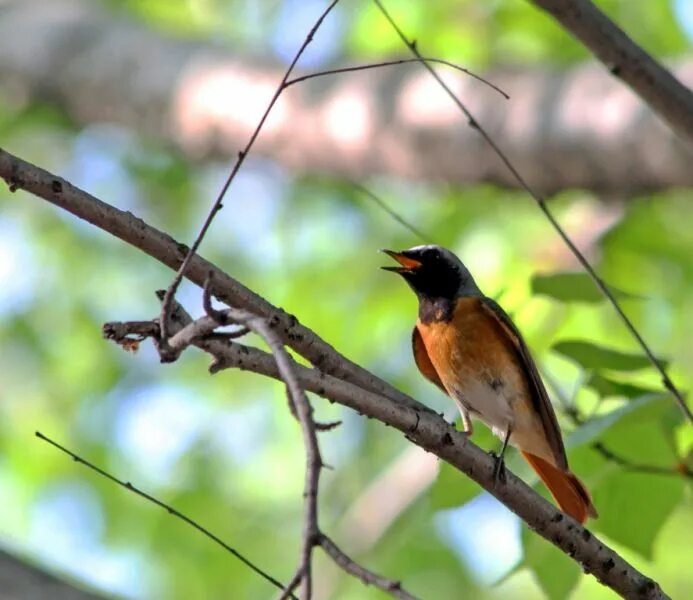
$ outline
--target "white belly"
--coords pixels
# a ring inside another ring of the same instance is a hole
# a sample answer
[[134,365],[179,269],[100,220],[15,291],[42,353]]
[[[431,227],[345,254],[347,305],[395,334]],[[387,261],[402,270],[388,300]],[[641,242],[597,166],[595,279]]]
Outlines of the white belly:
[[508,397],[507,386],[502,386],[496,389],[490,386],[488,380],[466,380],[463,388],[457,387],[448,391],[462,409],[466,409],[473,418],[480,420],[492,429],[493,433],[501,439],[505,438],[509,426],[513,425],[513,414],[511,408],[512,398]]

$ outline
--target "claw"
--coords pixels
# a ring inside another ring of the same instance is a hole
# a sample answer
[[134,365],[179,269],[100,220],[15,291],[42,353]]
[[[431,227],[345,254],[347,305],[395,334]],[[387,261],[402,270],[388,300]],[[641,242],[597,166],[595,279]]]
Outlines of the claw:
[[506,474],[505,463],[504,459],[502,455],[497,455],[493,452],[489,453],[494,459],[493,477],[495,485],[499,484],[506,484]]
[[494,484],[497,485],[498,483],[505,484],[506,482],[506,474],[504,457],[511,434],[511,427],[509,426],[504,437],[501,452],[497,455],[491,451],[490,455],[494,457],[495,462],[493,472]]

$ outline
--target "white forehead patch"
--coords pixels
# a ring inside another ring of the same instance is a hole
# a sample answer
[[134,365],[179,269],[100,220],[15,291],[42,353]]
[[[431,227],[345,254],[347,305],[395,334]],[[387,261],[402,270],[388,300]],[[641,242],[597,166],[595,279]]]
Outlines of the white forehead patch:
[[432,250],[434,249],[439,251],[441,255],[447,259],[453,264],[460,266],[462,266],[461,260],[453,253],[449,250],[441,246],[433,244],[427,244],[425,245],[421,245],[410,248],[409,251],[423,252],[427,250]]

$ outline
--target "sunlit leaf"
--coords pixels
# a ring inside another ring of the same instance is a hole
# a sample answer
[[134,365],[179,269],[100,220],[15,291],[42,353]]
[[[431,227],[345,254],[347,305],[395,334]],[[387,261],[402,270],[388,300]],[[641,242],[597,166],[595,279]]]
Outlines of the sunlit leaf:
[[682,499],[685,484],[682,476],[640,473],[619,469],[594,491],[594,502],[600,513],[599,519],[595,523],[595,528],[622,544],[636,551],[648,559],[652,559],[652,550],[657,534],[669,515]]
[[576,563],[548,541],[535,534],[526,528],[522,529],[522,535],[524,554],[523,565],[529,568],[549,600],[562,600],[568,597],[571,591],[576,585],[581,575],[581,571]]
[[[554,351],[576,362],[584,368],[590,370],[609,369],[619,371],[632,371],[642,369],[652,365],[646,355],[627,353],[604,347],[585,341],[564,341],[556,344],[552,347]],[[667,365],[666,361],[659,360],[662,365]]]
[[[531,284],[532,293],[538,295],[545,295],[563,302],[573,302],[596,303],[606,300],[605,295],[599,290],[590,276],[585,272],[563,272],[550,274],[539,274],[532,277]],[[610,290],[618,298],[636,297],[610,286]]]
[[[441,461],[438,477],[430,489],[429,493],[431,502],[434,508],[438,509],[453,508],[466,503],[482,491],[479,485],[464,474],[447,463]],[[475,428],[473,439],[474,443],[484,448],[490,448],[494,443],[495,439],[491,432],[486,427],[480,426]]]
[[585,385],[595,390],[601,397],[620,396],[631,398],[636,398],[645,395],[657,393],[657,390],[619,381],[613,379],[596,373],[592,373],[587,381]]
[[596,439],[602,434],[631,414],[635,414],[637,418],[643,419],[651,415],[656,416],[660,415],[667,402],[659,393],[642,397],[630,403],[625,403],[618,408],[604,415],[589,420],[574,430],[566,440],[566,446],[580,446]]
[[[593,490],[594,501],[601,516],[595,523],[595,528],[648,558],[652,558],[652,548],[661,527],[683,497],[684,479],[677,471],[680,463],[673,440],[674,430],[683,417],[668,397],[641,398],[625,405],[618,420],[599,437],[600,444],[619,459],[615,462],[606,460],[610,467],[609,475],[601,480],[598,487]],[[654,469],[662,472],[649,472]]]

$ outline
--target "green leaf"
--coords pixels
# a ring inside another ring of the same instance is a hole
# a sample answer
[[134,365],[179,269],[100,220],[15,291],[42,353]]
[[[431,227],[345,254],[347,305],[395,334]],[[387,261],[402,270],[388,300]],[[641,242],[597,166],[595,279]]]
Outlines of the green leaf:
[[[627,467],[608,460],[604,463],[608,468],[599,485],[593,491],[594,501],[601,517],[594,523],[594,527],[608,535],[611,539],[632,549],[648,559],[652,559],[653,545],[662,526],[683,497],[685,481],[675,470],[679,462],[673,443],[674,430],[682,420],[682,416],[669,397],[653,397],[636,400],[623,406],[632,410],[621,410],[619,417],[599,438],[605,448],[631,464]],[[670,473],[654,473],[638,471],[640,465],[662,469]]]
[[602,397],[619,396],[629,398],[635,398],[651,394],[656,394],[658,390],[642,387],[638,385],[621,382],[599,374],[593,373],[585,384],[594,390]]
[[[604,415],[589,420],[574,430],[566,439],[566,448],[578,447],[596,439],[622,420],[634,413],[640,418],[659,415],[664,405],[668,403],[668,399],[661,394],[653,394],[648,396],[644,396],[630,403],[625,403],[618,408]],[[646,407],[654,404],[654,407],[647,412]]]
[[630,548],[650,560],[653,558],[652,551],[656,537],[666,520],[682,499],[684,490],[684,482],[682,477],[673,475],[656,475],[629,471],[618,469],[594,491],[593,498],[599,512],[599,518],[594,527],[614,540]]
[[[540,295],[546,295],[562,302],[573,302],[596,303],[604,301],[606,297],[596,286],[594,282],[586,272],[562,272],[543,275],[534,275],[531,280],[531,289],[533,294]],[[613,294],[618,298],[636,298],[638,297],[609,286]]]
[[549,542],[523,526],[522,533],[524,555],[523,564],[531,570],[539,585],[550,600],[563,600],[568,597],[572,589],[577,585],[581,573],[578,564]]
[[[441,461],[438,477],[430,489],[429,496],[432,507],[437,510],[461,506],[479,494],[482,490],[478,484],[461,472],[445,462]],[[473,442],[483,448],[492,448],[497,441],[489,429],[480,424],[474,428]]]
[[[627,353],[599,346],[590,342],[572,340],[557,343],[551,348],[556,352],[576,362],[587,370],[594,370],[609,369],[619,371],[631,371],[643,369],[651,365],[649,360],[645,355]],[[666,366],[668,362],[658,359],[661,365]]]
[[676,453],[674,440],[675,430],[682,421],[683,415],[667,395],[646,398],[625,405],[635,407],[632,411],[624,411],[619,420],[601,435],[600,441],[611,450],[633,462],[673,469],[680,460]]
[[436,480],[430,489],[430,498],[432,508],[436,510],[445,509],[461,506],[479,494],[482,490],[478,484],[461,472],[445,462],[441,462],[439,473]]

